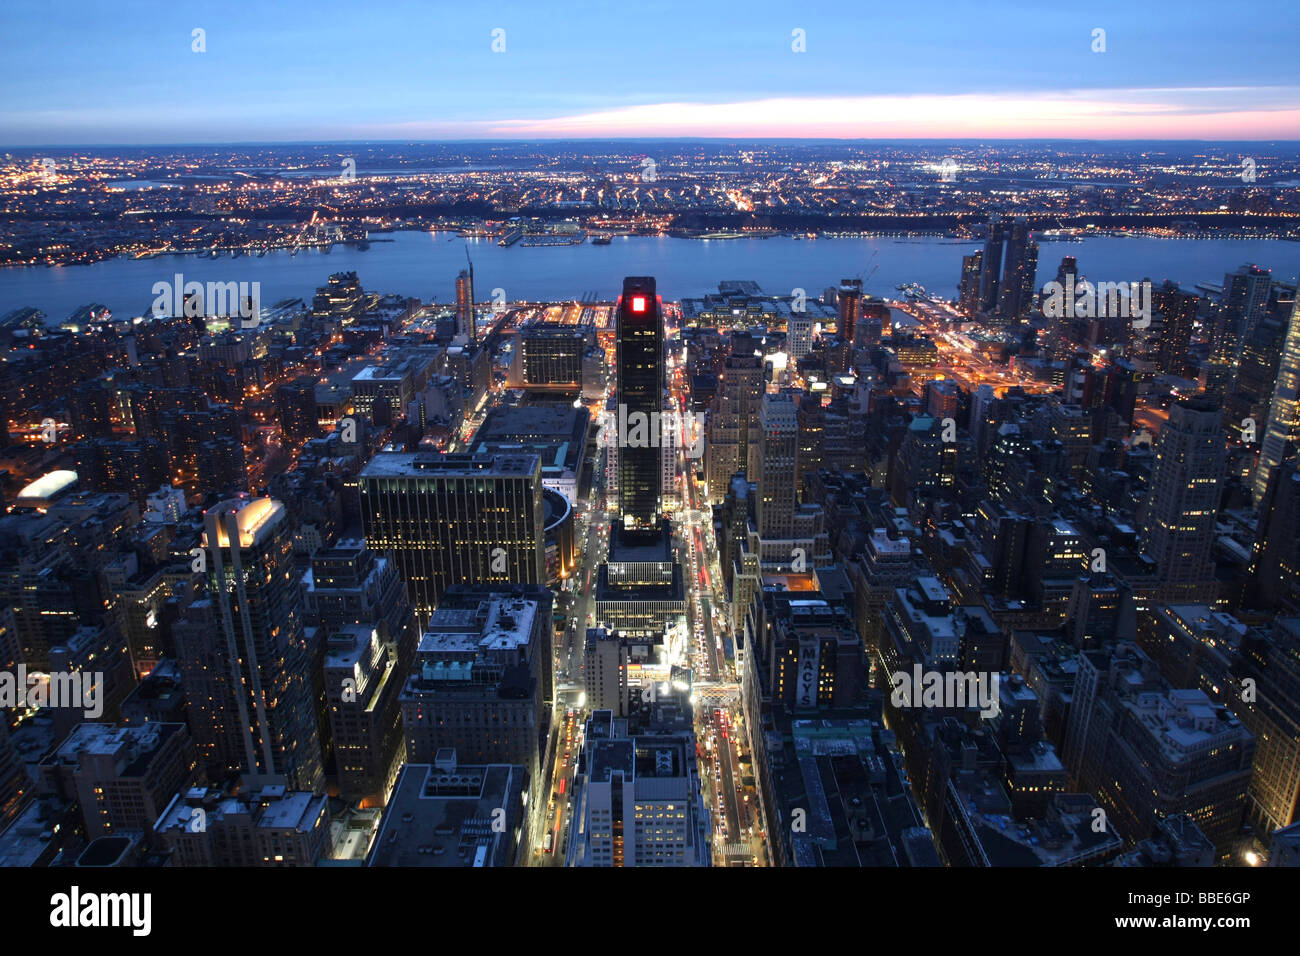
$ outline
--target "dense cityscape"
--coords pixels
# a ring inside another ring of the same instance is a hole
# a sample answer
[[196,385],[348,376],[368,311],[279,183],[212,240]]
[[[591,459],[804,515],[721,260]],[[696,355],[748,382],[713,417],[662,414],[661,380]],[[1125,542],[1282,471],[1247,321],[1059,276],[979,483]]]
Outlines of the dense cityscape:
[[[1023,217],[992,217],[948,301],[911,288],[879,298],[847,278],[814,295],[769,295],[754,280],[722,280],[715,292],[664,302],[653,278],[626,278],[617,301],[484,302],[469,261],[447,306],[364,287],[357,273],[330,274],[312,298],[267,306],[196,283],[161,294],[153,312],[59,329],[20,309],[4,325],[4,643],[7,674],[25,674],[4,728],[5,863],[63,866],[86,857],[135,865],[309,865],[326,860],[385,865],[1041,866],[1258,864],[1296,856],[1300,596],[1296,437],[1300,333],[1294,286],[1251,264],[1194,289],[1089,284],[1074,256],[1062,257],[1057,283],[1034,289],[1040,249]],[[63,698],[84,680],[93,708]],[[254,825],[254,845],[221,831]]]
[[[861,914],[964,940],[986,923],[1015,931],[1252,930],[1286,915],[1278,882],[1300,859],[1300,90],[1280,64],[1293,46],[1294,10],[1262,0],[1249,43],[1200,0],[1016,12],[972,8],[790,11],[764,0],[741,13],[665,0],[665,10],[638,14],[579,1],[478,11],[383,2],[339,16],[298,0],[251,11],[146,0],[126,11],[61,0],[66,28],[33,0],[12,0],[0,127],[0,872],[13,875],[4,901],[36,925],[198,941],[197,899],[233,899],[226,916],[302,937],[376,936],[370,909],[488,915],[503,898],[403,873],[497,869],[496,879],[538,880],[532,870],[672,869],[683,885],[645,884],[648,900],[708,905],[743,879],[789,880],[799,922],[826,931]],[[525,938],[591,910],[534,883],[503,896]],[[842,869],[886,871],[885,881],[840,881]]]

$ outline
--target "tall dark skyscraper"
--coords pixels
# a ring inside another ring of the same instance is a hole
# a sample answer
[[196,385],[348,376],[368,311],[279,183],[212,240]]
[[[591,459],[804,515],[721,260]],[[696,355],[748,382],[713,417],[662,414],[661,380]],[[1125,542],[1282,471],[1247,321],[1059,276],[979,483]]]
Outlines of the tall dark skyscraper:
[[[643,529],[657,528],[661,518],[662,479],[658,428],[654,428],[663,405],[664,374],[662,309],[654,277],[626,277],[617,307],[616,346],[616,396],[620,423],[627,421],[627,435],[620,435],[618,455],[618,511],[625,527]],[[640,421],[642,441],[635,441]]]
[[788,539],[793,537],[793,516],[796,500],[796,479],[798,467],[798,408],[794,396],[789,391],[773,395],[764,395],[759,413],[759,419],[762,438],[759,455],[759,477],[760,495],[757,505],[758,527],[761,537],[771,539]]
[[462,270],[456,278],[456,333],[466,335],[471,342],[477,341],[477,335],[474,308],[474,289],[473,268],[471,262],[466,270]]
[[1286,331],[1266,428],[1263,435],[1260,459],[1253,476],[1253,488],[1256,500],[1262,500],[1273,472],[1281,465],[1287,444],[1300,442],[1300,297],[1296,298]]
[[[227,500],[206,511],[204,542],[207,553],[208,598],[216,613],[203,619],[203,601],[196,602],[194,625],[178,635],[182,665],[194,687],[200,741],[210,728],[215,738],[237,739],[242,745],[225,757],[239,762],[245,774],[283,777],[292,789],[320,791],[324,784],[318,728],[312,709],[312,693],[299,587],[293,575],[292,544],[287,513],[282,503],[269,498]],[[216,681],[210,688],[202,685],[209,677]]]
[[763,392],[763,360],[753,354],[755,342],[748,334],[733,335],[731,350],[719,375],[717,390],[710,410],[708,439],[705,449],[705,465],[710,501],[719,502],[725,497],[732,476],[738,473],[756,473],[750,465],[750,431],[756,419]]
[[982,257],[982,272],[980,284],[980,310],[987,313],[993,312],[998,303],[999,274],[1002,262],[1005,226],[1000,217],[995,217],[989,222],[988,233]]
[[1267,313],[1269,296],[1272,284],[1270,272],[1255,265],[1247,264],[1242,266],[1234,273],[1226,274],[1224,284],[1224,307],[1230,315],[1233,328],[1236,333],[1238,356],[1243,344],[1250,339],[1259,323]]
[[980,300],[980,287],[983,253],[978,251],[963,257],[959,301],[960,307],[964,314],[972,316],[979,310]]
[[1037,242],[1029,240],[1026,245],[1018,272],[1018,286],[1017,309],[1014,317],[1018,318],[1030,311],[1033,306],[1038,262],[1039,247]]
[[1159,368],[1168,374],[1182,375],[1186,365],[1186,358],[1191,341],[1192,332],[1201,298],[1194,293],[1183,292],[1173,281],[1166,280],[1160,289],[1154,293],[1155,306],[1162,319],[1162,333],[1158,342],[1157,363]]
[[[1003,275],[999,288],[998,312],[1006,319],[1014,320],[1022,313],[1025,303],[1021,301],[1025,283],[1025,271],[1037,268],[1037,248],[1034,244],[1032,264],[1030,258],[1030,243],[1028,222],[1022,217],[1018,217],[1011,226],[1007,236]],[[1032,270],[1028,282],[1031,291],[1033,282]]]
[[1268,483],[1259,504],[1260,512],[1255,548],[1254,591],[1257,606],[1272,609],[1283,608],[1292,613],[1300,608],[1300,464],[1297,460],[1297,446],[1287,443],[1281,462],[1270,470]]
[[664,402],[663,310],[653,277],[626,277],[616,308],[617,502],[618,519],[610,525],[608,559],[598,567],[595,591],[595,616],[602,624],[625,632],[658,636],[681,623],[686,611],[684,580],[681,565],[675,560],[669,520],[662,515],[665,452],[676,451],[663,443],[670,440],[659,425]]
[[1206,391],[1219,399],[1229,394],[1235,384],[1244,346],[1253,338],[1255,330],[1266,315],[1271,285],[1271,276],[1269,272],[1253,265],[1243,265],[1236,272],[1225,274],[1223,298],[1215,316],[1210,356],[1205,369]]
[[1211,557],[1220,492],[1225,475],[1225,453],[1220,406],[1202,397],[1183,400],[1171,408],[1169,422],[1161,429],[1156,445],[1156,460],[1149,487],[1143,531],[1146,552],[1156,561],[1161,581],[1172,588],[1174,594],[1193,600],[1214,583]]
[[855,340],[858,321],[861,315],[862,283],[861,279],[843,279],[837,295],[838,318],[837,323],[838,335],[842,343],[840,357],[836,364],[837,370],[845,372],[851,371],[853,351],[858,344]]

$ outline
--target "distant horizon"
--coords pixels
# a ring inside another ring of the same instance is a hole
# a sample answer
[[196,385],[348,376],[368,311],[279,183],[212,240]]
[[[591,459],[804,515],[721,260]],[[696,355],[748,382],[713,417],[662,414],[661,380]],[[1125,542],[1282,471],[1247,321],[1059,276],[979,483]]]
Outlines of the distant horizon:
[[591,137],[472,138],[420,139],[415,138],[373,139],[236,140],[222,141],[30,143],[0,145],[7,152],[54,149],[124,149],[330,146],[352,145],[402,146],[615,144],[660,143],[851,145],[965,145],[976,146],[1073,144],[1116,146],[1149,144],[1203,146],[1270,145],[1300,148],[1300,137],[1289,139],[1130,138],[1000,137],[837,137],[815,136],[644,136],[621,136]]

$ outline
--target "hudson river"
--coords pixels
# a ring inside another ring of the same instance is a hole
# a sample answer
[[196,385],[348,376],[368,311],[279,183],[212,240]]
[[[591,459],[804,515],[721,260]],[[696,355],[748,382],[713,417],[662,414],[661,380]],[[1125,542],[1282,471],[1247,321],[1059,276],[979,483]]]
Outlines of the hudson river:
[[[454,300],[454,280],[470,252],[475,266],[476,299],[485,303],[499,286],[510,301],[576,299],[589,291],[606,300],[616,296],[625,275],[657,276],[660,293],[669,301],[716,290],[719,280],[754,280],[769,294],[789,294],[797,286],[813,297],[845,277],[862,277],[868,293],[893,297],[897,284],[918,282],[936,296],[955,298],[963,255],[981,247],[978,241],[939,238],[799,239],[788,238],[716,240],[616,236],[611,244],[501,248],[491,239],[463,239],[452,233],[405,232],[375,235],[368,251],[337,245],[330,254],[304,250],[294,256],[282,251],[256,257],[201,259],[191,256],[163,256],[148,260],[113,259],[87,266],[0,268],[0,316],[23,305],[41,309],[53,325],[65,320],[80,306],[102,302],[119,317],[146,314],[153,300],[152,285],[182,272],[185,281],[260,282],[263,307],[286,298],[309,298],[332,272],[356,270],[365,289],[446,303]],[[1175,280],[1188,289],[1199,283],[1222,284],[1224,273],[1250,261],[1272,271],[1275,278],[1293,284],[1300,266],[1300,243],[1283,240],[1181,239],[1095,237],[1076,242],[1040,241],[1037,287],[1054,278],[1063,255],[1075,256],[1081,273],[1093,281]]]

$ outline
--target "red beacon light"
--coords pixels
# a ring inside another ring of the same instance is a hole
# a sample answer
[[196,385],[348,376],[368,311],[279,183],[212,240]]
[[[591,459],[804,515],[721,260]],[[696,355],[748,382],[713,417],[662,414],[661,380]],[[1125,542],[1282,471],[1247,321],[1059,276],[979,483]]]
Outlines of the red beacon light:
[[635,313],[644,313],[646,310],[647,301],[645,296],[633,296],[631,300],[631,310]]

